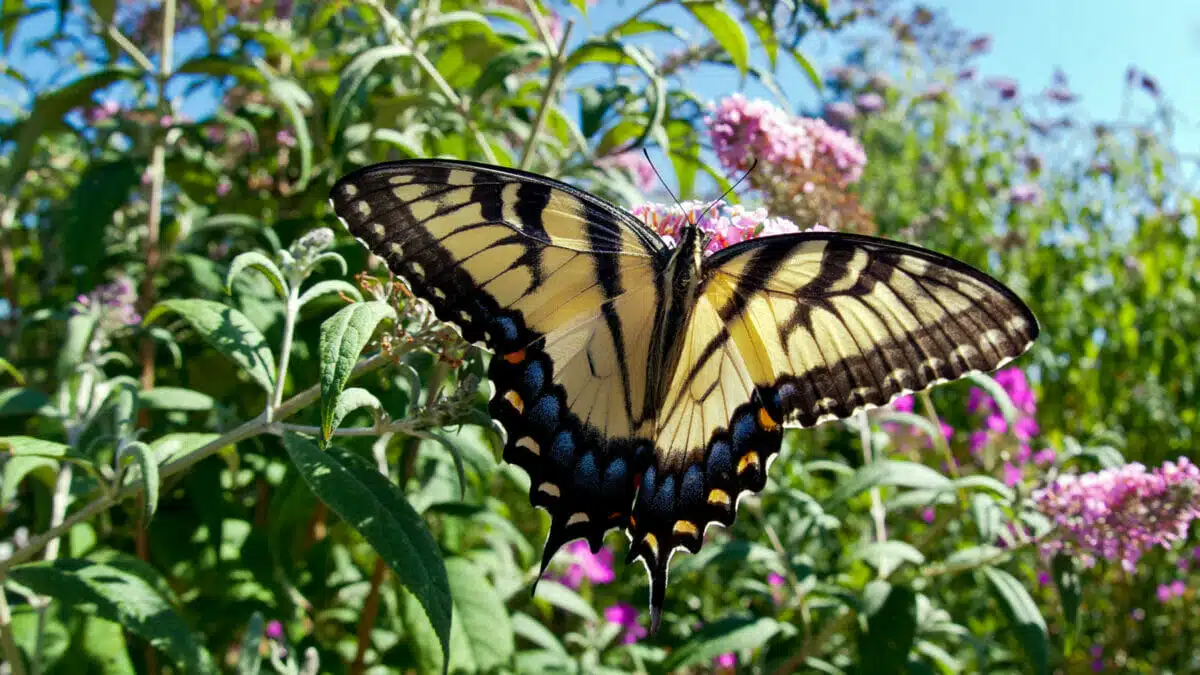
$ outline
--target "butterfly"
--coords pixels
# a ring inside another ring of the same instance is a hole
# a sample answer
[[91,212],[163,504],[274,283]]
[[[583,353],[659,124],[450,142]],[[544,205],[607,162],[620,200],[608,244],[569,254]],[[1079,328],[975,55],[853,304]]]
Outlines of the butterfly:
[[685,226],[674,248],[629,212],[571,185],[523,171],[461,161],[405,160],[367,166],[342,178],[332,187],[331,204],[349,231],[470,341],[481,342],[493,352],[487,375],[494,387],[488,413],[506,429],[504,458],[529,473],[531,503],[548,511],[552,520],[543,554],[542,573],[560,546],[582,537],[596,553],[610,529],[624,528],[630,540],[627,563],[640,560],[650,576],[651,630],[661,622],[671,556],[678,549],[698,553],[709,524],[732,525],[741,495],[764,489],[769,461],[780,451],[784,423],[807,427],[838,419],[970,372],[996,370],[1028,349],[1039,332],[1034,314],[1010,289],[973,267],[929,250],[880,238],[831,232],[796,233],[747,240],[706,256],[702,230]]

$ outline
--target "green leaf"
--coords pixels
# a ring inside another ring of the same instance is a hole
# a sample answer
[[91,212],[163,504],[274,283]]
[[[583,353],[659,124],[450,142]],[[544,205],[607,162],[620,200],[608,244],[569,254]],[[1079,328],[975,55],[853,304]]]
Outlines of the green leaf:
[[252,614],[242,635],[242,644],[239,658],[238,671],[239,675],[256,675],[260,672],[262,656],[260,650],[260,646],[264,633],[264,623],[262,614],[256,611]]
[[448,450],[454,462],[460,489],[460,499],[465,498],[465,494],[466,480],[462,449],[448,437],[436,431],[429,431],[424,434],[432,440],[436,441]]
[[942,564],[947,568],[966,569],[974,568],[987,561],[996,562],[1003,550],[991,545],[984,544],[955,551],[946,557]]
[[368,408],[381,413],[384,408],[374,394],[362,388],[352,387],[344,390],[338,398],[332,414],[330,425],[332,429],[336,430],[345,416],[354,411],[363,408]]
[[701,23],[707,28],[715,41],[723,48],[742,75],[746,74],[749,64],[749,42],[739,22],[723,9],[723,3],[713,2],[685,2],[684,7]]
[[40,594],[56,598],[77,611],[83,611],[120,624],[127,630],[141,637],[188,673],[218,673],[216,666],[197,638],[171,605],[149,584],[138,576],[117,567],[80,559],[61,559],[56,561],[22,565],[10,570],[12,579]]
[[267,392],[272,392],[276,365],[274,357],[265,338],[249,319],[236,309],[212,301],[199,299],[173,299],[160,302],[147,313],[144,324],[148,324],[169,311],[178,314],[194,328],[208,344],[230,358]]
[[867,630],[859,638],[859,657],[862,673],[886,675],[903,673],[916,636],[917,624],[916,594],[907,587],[893,585],[881,580],[874,580],[864,589],[863,608],[867,618]]
[[222,55],[208,55],[188,60],[175,71],[178,74],[209,75],[215,77],[224,77],[231,76],[243,83],[252,83],[258,85],[265,83],[265,78],[261,72],[241,59]]
[[492,585],[485,576],[473,563],[463,558],[450,558],[445,563],[454,605],[454,641],[456,645],[452,658],[454,667],[487,672],[506,664],[514,652],[514,636],[507,609]]
[[118,454],[118,463],[126,457],[131,457],[141,471],[134,475],[130,475],[129,480],[137,479],[140,483],[143,497],[142,502],[143,508],[142,517],[144,526],[150,522],[157,508],[159,492],[159,471],[156,453],[145,443],[138,441],[123,445]]
[[852,553],[853,558],[859,559],[876,568],[881,577],[887,577],[905,561],[917,565],[924,563],[926,557],[912,545],[906,542],[895,540],[879,542],[868,542],[855,547]]
[[67,457],[71,452],[71,448],[65,444],[27,436],[9,436],[0,438],[0,446],[13,456],[34,456],[58,459]]
[[312,98],[296,81],[280,78],[272,78],[268,87],[269,94],[282,105],[296,136],[296,145],[300,155],[300,173],[293,188],[297,191],[301,191],[306,187],[311,175],[312,165],[312,143],[305,110],[313,108]]
[[587,621],[596,622],[600,620],[598,615],[590,603],[575,591],[553,580],[543,580],[538,583],[535,598],[544,601],[562,610],[580,617]]
[[37,476],[43,480],[47,486],[53,484],[59,465],[58,460],[42,456],[29,455],[27,456],[16,456],[9,459],[3,464],[0,480],[0,507],[5,507],[10,504],[15,497],[21,482],[29,475],[36,472]]
[[93,616],[84,618],[82,626],[73,642],[78,645],[86,665],[77,663],[81,671],[94,675],[136,675],[136,670],[129,655],[128,647],[123,628],[118,623]]
[[131,191],[140,186],[141,168],[131,157],[112,161],[92,161],[85,169],[65,205],[64,221],[58,230],[61,236],[61,254],[69,270],[78,267],[85,269],[86,282],[95,281],[94,273],[105,253],[105,248],[101,243],[117,209],[128,202]]
[[72,316],[66,321],[66,336],[59,351],[56,364],[56,373],[60,379],[67,379],[73,375],[76,367],[81,361],[91,339],[96,323],[96,316],[91,312]]
[[1052,573],[1059,593],[1063,608],[1064,616],[1068,624],[1073,626],[1077,625],[1078,611],[1082,603],[1083,592],[1080,574],[1074,559],[1062,553],[1057,553],[1052,560]]
[[284,438],[284,444],[293,462],[314,493],[362,536],[386,562],[402,585],[412,592],[424,608],[443,649],[443,664],[449,659],[452,606],[450,583],[447,579],[447,568],[440,556],[438,546],[422,520],[405,499],[402,491],[363,459],[334,447],[324,453],[307,439],[288,432]]
[[282,299],[288,296],[288,285],[283,273],[273,261],[265,255],[258,251],[249,251],[240,254],[234,258],[226,275],[225,284],[226,293],[232,294],[233,283],[239,274],[247,268],[258,270],[270,281]]
[[746,19],[757,35],[768,58],[771,70],[774,71],[777,66],[778,50],[779,44],[775,28],[771,22],[769,13],[751,16]]
[[362,300],[361,294],[358,288],[351,284],[342,280],[324,280],[314,284],[302,293],[299,298],[298,303],[301,308],[317,298],[329,294],[342,293],[358,301]]
[[824,504],[825,510],[831,510],[835,506],[842,504],[860,493],[873,487],[886,485],[913,488],[931,488],[946,489],[950,484],[950,480],[933,469],[914,462],[891,460],[887,460],[872,463],[860,469],[847,481],[839,486]]
[[706,625],[670,654],[669,658],[663,663],[662,670],[673,671],[692,664],[707,663],[720,654],[755,649],[764,645],[780,631],[781,627],[776,620],[769,618],[731,617]]
[[194,451],[216,440],[220,435],[213,433],[172,433],[154,440],[150,444],[160,464],[167,464],[189,454]]
[[566,649],[555,635],[541,623],[526,614],[519,612],[514,612],[511,617],[512,625],[515,635],[522,637],[534,644],[547,650],[567,655]]
[[326,443],[331,436],[333,419],[338,399],[359,357],[379,323],[385,318],[395,317],[395,310],[382,300],[350,304],[322,323],[320,340],[321,402],[321,418],[322,438]]
[[18,385],[24,385],[24,378],[18,369],[14,366],[6,359],[0,358],[0,371],[6,372],[12,376]]
[[495,87],[502,84],[506,78],[530,66],[543,60],[547,57],[547,48],[545,44],[538,42],[530,42],[502,52],[491,59],[486,65],[482,73],[472,87],[472,97],[479,97]]
[[155,387],[155,388],[139,392],[138,401],[140,406],[148,409],[188,411],[192,412],[207,411],[215,408],[215,400],[210,396],[201,392],[179,387]]
[[11,388],[0,391],[0,416],[10,416],[40,414],[47,412],[44,408],[50,405],[50,399],[42,392],[34,389],[20,388]]
[[384,60],[408,56],[411,52],[408,47],[401,45],[389,45],[371,48],[358,55],[342,70],[337,90],[334,95],[330,112],[328,136],[333,139],[340,126],[341,120],[350,101],[356,94],[375,67]]
[[797,48],[788,49],[788,51],[796,62],[807,75],[810,81],[819,93],[824,92],[824,82],[820,74],[808,58]]
[[1007,572],[994,567],[983,567],[983,572],[991,584],[1006,614],[1013,623],[1018,637],[1024,648],[1030,664],[1037,675],[1047,675],[1051,672],[1050,665],[1050,648],[1046,624],[1034,600],[1020,582]]

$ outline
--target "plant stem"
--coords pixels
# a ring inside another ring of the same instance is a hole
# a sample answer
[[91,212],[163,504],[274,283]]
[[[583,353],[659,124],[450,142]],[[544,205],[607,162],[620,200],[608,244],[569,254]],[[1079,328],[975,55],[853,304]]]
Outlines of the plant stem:
[[0,578],[0,646],[3,652],[4,658],[10,666],[11,675],[26,675],[23,657],[15,642],[11,628],[11,613],[3,587],[3,580]]
[[[152,150],[150,172],[151,177],[145,248],[145,268],[140,300],[143,316],[155,303],[155,278],[161,259],[159,244],[162,215],[163,187],[165,180],[165,167],[166,137],[165,132],[160,134]],[[166,115],[170,111],[165,91],[172,72],[173,58],[173,41],[175,24],[176,0],[164,0],[163,7],[162,41],[158,78],[159,115]],[[153,388],[155,376],[154,372],[156,343],[149,335],[142,337],[140,348],[141,370],[140,382],[143,389]]]
[[[68,463],[64,463],[57,477],[51,505],[50,529],[54,529],[63,523],[70,495],[70,490],[73,473],[73,466]],[[60,545],[60,539],[56,537],[46,543],[44,560],[53,561],[58,557]]]
[[267,409],[268,417],[273,409],[277,408],[281,405],[291,352],[296,318],[299,311],[299,283],[294,282],[290,285],[286,303],[282,341],[277,361],[278,365],[275,385],[272,397]]
[[357,629],[355,657],[349,669],[349,675],[362,675],[364,669],[365,654],[370,642],[370,637],[375,624],[378,612],[381,585],[387,572],[387,568],[382,557],[377,557],[370,581],[369,591],[365,599]]
[[941,564],[931,565],[921,570],[921,575],[925,577],[931,577],[971,570],[1003,560],[1014,554],[1039,542],[1038,538],[1032,538],[1005,549],[998,549],[996,553],[984,558],[952,565]]
[[[871,505],[870,512],[874,521],[875,537],[876,542],[882,542],[887,540],[886,521],[886,511],[882,503],[881,490],[877,485],[870,489]],[[864,465],[871,465],[875,460],[873,447],[871,439],[871,428],[870,423],[865,412],[859,412],[858,417],[860,428],[860,438]]]
[[[61,523],[32,538],[25,546],[15,551],[10,558],[0,561],[0,578],[7,574],[8,570],[27,561],[76,524],[85,521],[122,501],[139,493],[140,485],[131,484],[103,494],[63,519]],[[160,481],[184,471],[223,448],[270,431],[273,425],[264,414],[248,421],[208,443],[160,467]],[[274,410],[273,419],[280,420],[288,418],[319,399],[321,394],[320,385],[314,385],[292,397]],[[390,363],[390,359],[379,353],[359,362],[349,377],[354,379]]]
[[522,152],[519,168],[525,171],[529,168],[535,155],[536,141],[542,130],[548,111],[552,105],[560,82],[564,74],[566,44],[573,27],[573,21],[567,21],[560,40],[557,45],[553,44],[550,36],[532,2],[527,3],[552,55],[549,77],[535,118]]

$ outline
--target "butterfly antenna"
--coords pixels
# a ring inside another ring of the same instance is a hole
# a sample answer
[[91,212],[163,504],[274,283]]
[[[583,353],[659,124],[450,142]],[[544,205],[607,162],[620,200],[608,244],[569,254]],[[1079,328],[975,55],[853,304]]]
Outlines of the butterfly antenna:
[[738,180],[736,181],[704,210],[697,219],[698,223],[704,216],[727,196],[733,192],[737,187],[749,177],[756,167],[758,162],[757,158],[753,158],[751,164]]
[[683,210],[683,205],[662,176],[651,160],[647,149],[643,147],[643,154],[662,185],[680,209]]

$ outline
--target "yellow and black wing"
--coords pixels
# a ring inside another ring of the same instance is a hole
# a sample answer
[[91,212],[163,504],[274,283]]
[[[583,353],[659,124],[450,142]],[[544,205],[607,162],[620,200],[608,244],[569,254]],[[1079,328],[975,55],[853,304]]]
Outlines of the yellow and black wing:
[[661,610],[670,556],[679,547],[696,553],[709,522],[733,523],[739,494],[765,487],[767,463],[779,450],[785,421],[807,426],[886,404],[901,395],[974,372],[995,370],[1025,351],[1037,336],[1037,322],[1028,307],[1004,285],[970,266],[931,251],[878,238],[836,233],[804,233],[754,239],[720,251],[705,261],[701,291],[682,335],[683,345],[666,376],[669,383],[655,430],[656,464],[646,470],[632,515],[630,559],[642,559],[650,573],[652,621],[656,622]]
[[483,342],[495,352],[487,373],[495,389],[488,410],[506,429],[505,459],[522,467],[531,477],[530,501],[549,510],[553,520],[543,565],[564,542],[583,537],[598,551],[607,530],[626,525],[634,495],[636,477],[653,459],[647,380],[652,332],[662,293],[658,280],[667,250],[661,239],[631,215],[567,184],[519,171],[458,161],[397,161],[367,167],[342,178],[332,189],[332,205],[348,229],[433,307],[439,317],[459,325],[466,340]]

